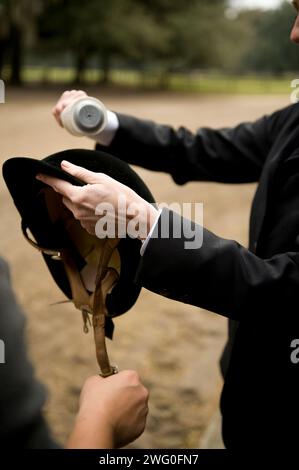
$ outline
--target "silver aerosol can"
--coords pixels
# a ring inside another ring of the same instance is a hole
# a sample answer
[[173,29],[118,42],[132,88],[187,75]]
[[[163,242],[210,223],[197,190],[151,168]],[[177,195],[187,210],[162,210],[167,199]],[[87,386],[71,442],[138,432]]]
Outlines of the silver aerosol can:
[[65,108],[61,114],[61,120],[64,127],[67,130],[72,134],[76,136],[91,135],[96,135],[104,129],[107,123],[107,111],[105,105],[99,100],[92,97],[86,96],[77,99]]

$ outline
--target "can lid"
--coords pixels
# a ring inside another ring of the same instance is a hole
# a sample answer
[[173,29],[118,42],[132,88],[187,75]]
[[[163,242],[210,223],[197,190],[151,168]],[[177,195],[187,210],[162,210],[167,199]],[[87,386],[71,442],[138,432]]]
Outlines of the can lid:
[[87,133],[90,132],[94,132],[101,128],[104,122],[105,118],[104,114],[100,107],[94,104],[84,104],[81,106],[75,107],[74,114],[74,119],[75,123],[80,130]]

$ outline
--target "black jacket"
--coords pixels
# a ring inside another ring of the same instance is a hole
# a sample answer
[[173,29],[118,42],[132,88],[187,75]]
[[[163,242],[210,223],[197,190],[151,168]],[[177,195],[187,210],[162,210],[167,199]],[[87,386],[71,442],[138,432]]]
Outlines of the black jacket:
[[[293,105],[251,123],[245,123],[231,129],[214,130],[202,127],[195,135],[183,128],[176,131],[169,127],[118,114],[120,126],[114,139],[108,149],[111,153],[131,163],[156,171],[169,172],[176,183],[183,184],[189,181],[212,181],[226,183],[259,182],[253,202],[250,221],[250,244],[248,250],[235,241],[222,239],[204,228],[203,247],[197,250],[185,250],[183,238],[166,240],[159,237],[151,238],[139,267],[138,280],[148,289],[177,300],[199,306],[230,318],[229,340],[222,361],[222,369],[225,380],[221,401],[223,420],[223,438],[227,448],[239,448],[248,446],[259,447],[267,444],[297,446],[299,431],[293,428],[299,421],[299,366],[291,362],[291,341],[299,337],[299,105]],[[176,220],[178,215],[171,214]]]

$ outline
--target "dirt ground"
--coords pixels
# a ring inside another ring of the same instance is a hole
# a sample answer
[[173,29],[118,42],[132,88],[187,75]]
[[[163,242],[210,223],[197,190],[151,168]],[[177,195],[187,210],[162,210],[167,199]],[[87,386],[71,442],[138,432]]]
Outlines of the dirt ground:
[[[137,369],[142,379],[150,390],[150,411],[146,431],[131,447],[136,448],[197,448],[217,406],[222,384],[217,363],[226,338],[226,320],[210,312],[178,303],[143,290],[137,303],[129,313],[115,320],[116,330],[114,341],[108,345],[112,360],[122,369],[130,368]],[[63,296],[53,282],[40,256],[22,239],[19,217],[2,180],[0,186],[0,254],[10,262],[15,290],[28,316],[28,343],[38,376],[47,385],[49,396],[45,411],[54,434],[61,444],[65,442],[72,425],[77,406],[80,387],[86,377],[97,372],[92,334],[83,334],[81,316],[70,304],[49,306],[54,302],[63,300]],[[194,130],[200,126],[229,126],[245,120],[251,120],[288,104],[288,97],[218,96],[181,95],[166,93],[121,93],[92,89],[89,93],[96,94],[112,109],[176,126],[184,125]],[[61,90],[33,90],[25,91],[7,90],[6,103],[0,105],[0,122],[1,144],[0,163],[13,156],[26,156],[41,158],[66,148],[92,148],[92,142],[85,138],[72,137],[56,125],[50,111]],[[182,187],[176,186],[168,175],[152,173],[141,169],[136,169],[151,189],[157,201],[199,201],[204,203],[204,222],[206,227],[220,235],[247,245],[248,219],[251,200],[255,189],[254,185],[223,185],[207,183],[190,183]]]

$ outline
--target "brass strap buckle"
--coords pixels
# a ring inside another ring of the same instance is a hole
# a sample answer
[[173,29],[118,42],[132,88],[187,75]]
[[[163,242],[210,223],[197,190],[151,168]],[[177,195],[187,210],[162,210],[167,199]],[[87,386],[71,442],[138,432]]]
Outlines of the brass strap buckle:
[[31,246],[40,252],[41,252],[50,256],[55,260],[61,260],[61,250],[57,249],[53,249],[45,248],[40,246],[30,238],[27,232],[28,228],[24,221],[22,219],[21,226],[22,232],[24,236],[24,237]]
[[116,366],[111,365],[110,372],[104,373],[100,372],[99,375],[104,378],[105,378],[112,375],[117,374],[119,371],[118,366],[114,365]]

